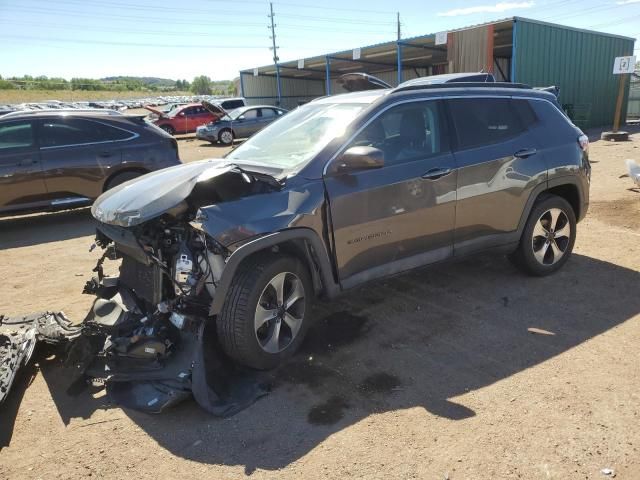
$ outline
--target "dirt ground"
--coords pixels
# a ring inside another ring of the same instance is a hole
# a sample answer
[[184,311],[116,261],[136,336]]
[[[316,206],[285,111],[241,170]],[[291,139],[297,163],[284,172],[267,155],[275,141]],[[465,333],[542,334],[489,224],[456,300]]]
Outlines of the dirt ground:
[[[54,358],[43,360],[23,375],[0,414],[0,478],[214,478],[423,478],[432,479],[543,478],[564,479],[605,478],[600,469],[613,468],[618,479],[640,479],[640,198],[625,174],[624,158],[640,159],[640,132],[627,143],[592,142],[593,176],[590,214],[580,225],[574,255],[562,271],[547,279],[523,277],[501,256],[481,256],[369,285],[332,304],[318,304],[314,309],[315,324],[300,354],[273,375],[273,391],[246,410],[226,420],[209,416],[191,400],[161,415],[153,416],[113,407],[100,390],[71,396],[66,393],[65,372]],[[92,300],[80,294],[99,253],[89,253],[93,226],[87,209],[0,220],[0,313],[11,314],[60,309],[79,321]],[[188,138],[180,139],[181,156],[186,160],[221,155],[225,150]]]

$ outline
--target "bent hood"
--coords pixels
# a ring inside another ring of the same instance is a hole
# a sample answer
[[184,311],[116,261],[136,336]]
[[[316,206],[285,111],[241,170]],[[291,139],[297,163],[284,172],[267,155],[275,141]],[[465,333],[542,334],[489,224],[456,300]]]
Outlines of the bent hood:
[[165,117],[166,113],[161,110],[148,106],[144,106],[143,108],[157,115],[162,118]]
[[126,182],[102,194],[94,203],[91,210],[92,214],[98,221],[108,224],[129,227],[143,223],[177,206],[190,195],[196,184],[200,181],[208,180],[226,173],[237,168],[236,164],[225,160],[217,159],[212,159],[169,167]]
[[215,116],[221,117],[227,115],[228,112],[226,111],[219,105],[214,104],[205,100],[204,99],[201,103],[204,108],[205,108],[211,113]]

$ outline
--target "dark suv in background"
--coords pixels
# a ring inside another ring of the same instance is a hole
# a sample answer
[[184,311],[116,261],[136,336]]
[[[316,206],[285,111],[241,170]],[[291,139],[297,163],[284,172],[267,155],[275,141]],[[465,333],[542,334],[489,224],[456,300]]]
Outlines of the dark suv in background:
[[158,128],[145,122],[142,117],[126,116],[114,111],[95,110],[79,111],[49,111],[17,112],[0,116],[0,214],[6,214],[85,205],[110,188],[148,172],[180,164],[176,140]]
[[[395,87],[319,98],[286,114],[230,152],[224,159],[196,162],[154,173],[101,195],[91,210],[99,222],[97,240],[109,258],[122,257],[120,278],[100,278],[87,288],[99,296],[90,323],[110,325],[108,345],[126,345],[138,353],[137,338],[114,326],[114,310],[120,324],[135,332],[144,327],[147,342],[165,346],[168,333],[179,332],[187,346],[195,333],[210,326],[225,353],[240,364],[260,369],[274,367],[299,346],[310,324],[310,302],[317,297],[329,298],[363,283],[419,267],[487,250],[505,252],[520,269],[531,275],[545,276],[558,270],[570,257],[576,237],[576,223],[586,215],[589,198],[590,168],[587,137],[564,115],[554,95],[517,84],[485,83],[436,83],[430,78]],[[133,293],[136,299],[127,306],[110,299],[120,290]],[[179,361],[170,348],[162,351],[163,359]],[[159,360],[155,349],[147,362]],[[166,374],[186,371],[173,366]],[[200,359],[183,367],[203,364]],[[128,355],[126,349],[111,355]]]

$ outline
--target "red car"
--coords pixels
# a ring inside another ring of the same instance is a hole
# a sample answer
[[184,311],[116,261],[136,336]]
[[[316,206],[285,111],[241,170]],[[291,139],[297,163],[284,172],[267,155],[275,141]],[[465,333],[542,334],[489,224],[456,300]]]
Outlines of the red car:
[[[144,107],[159,116],[153,123],[171,135],[178,133],[190,133],[195,132],[198,126],[203,125],[217,121],[226,114],[224,103],[218,105],[205,101],[201,103],[196,103],[177,106],[166,112],[149,107]],[[244,105],[243,99],[233,99],[242,103],[239,107]]]

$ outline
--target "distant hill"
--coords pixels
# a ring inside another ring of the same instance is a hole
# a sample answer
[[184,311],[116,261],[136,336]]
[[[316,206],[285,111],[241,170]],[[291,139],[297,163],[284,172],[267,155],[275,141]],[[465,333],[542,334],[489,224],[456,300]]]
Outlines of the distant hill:
[[99,80],[106,82],[140,82],[146,85],[153,86],[161,88],[168,87],[174,87],[177,80],[155,77],[146,77],[124,76],[111,76],[102,78]]

